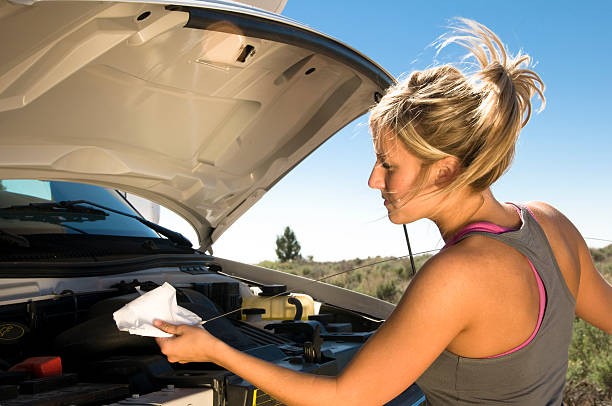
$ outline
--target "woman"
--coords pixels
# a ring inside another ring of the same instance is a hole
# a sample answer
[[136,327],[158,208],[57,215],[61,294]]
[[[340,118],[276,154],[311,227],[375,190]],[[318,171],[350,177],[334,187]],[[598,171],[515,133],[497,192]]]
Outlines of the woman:
[[574,313],[596,326],[612,334],[612,289],[595,270],[585,243],[576,229],[561,213],[545,203],[535,202],[522,206],[496,201],[489,188],[511,164],[518,134],[531,115],[531,97],[536,93],[543,99],[543,83],[535,73],[522,66],[528,64],[529,56],[509,57],[499,39],[483,25],[464,19],[456,35],[446,39],[441,46],[454,42],[467,47],[480,64],[480,71],[468,77],[452,66],[442,66],[411,74],[409,78],[389,89],[378,105],[372,109],[370,119],[377,159],[369,181],[370,187],[380,190],[391,221],[400,225],[427,217],[435,222],[447,244],[444,249],[421,268],[392,314],[337,377],[307,375],[279,367],[237,351],[198,328],[157,323],[158,327],[176,337],[157,341],[171,362],[211,361],[234,372],[287,405],[383,405],[416,381],[426,393],[428,404],[482,404],[561,405]]

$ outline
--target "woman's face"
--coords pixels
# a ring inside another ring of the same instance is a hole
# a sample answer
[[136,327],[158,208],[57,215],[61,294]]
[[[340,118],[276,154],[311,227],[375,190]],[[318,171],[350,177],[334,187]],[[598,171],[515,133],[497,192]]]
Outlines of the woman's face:
[[407,150],[403,142],[390,132],[380,135],[384,138],[375,141],[376,161],[368,182],[370,187],[381,191],[384,204],[388,211],[388,217],[395,224],[405,224],[426,217],[426,211],[431,202],[428,202],[427,193],[432,191],[434,186],[429,179],[429,174],[422,161]]

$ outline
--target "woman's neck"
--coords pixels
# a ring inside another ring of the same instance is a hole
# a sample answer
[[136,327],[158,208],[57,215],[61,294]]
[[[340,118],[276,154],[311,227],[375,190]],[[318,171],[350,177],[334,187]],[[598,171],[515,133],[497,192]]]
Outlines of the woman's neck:
[[520,223],[520,219],[514,209],[497,201],[494,197],[489,189],[479,192],[467,191],[463,193],[454,193],[453,197],[446,197],[440,203],[439,210],[430,218],[438,227],[445,242],[447,242],[462,229],[469,224],[480,221],[485,221],[504,226],[514,228]]

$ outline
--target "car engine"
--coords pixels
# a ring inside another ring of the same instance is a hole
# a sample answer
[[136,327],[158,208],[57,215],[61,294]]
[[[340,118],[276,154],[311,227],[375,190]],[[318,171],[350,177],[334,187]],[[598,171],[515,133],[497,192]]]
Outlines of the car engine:
[[[118,330],[112,316],[114,312],[138,296],[137,287],[143,291],[151,290],[168,280],[177,289],[177,303],[208,321],[204,326],[209,332],[235,348],[265,360],[300,371],[326,375],[336,375],[379,325],[377,321],[346,310],[315,302],[308,296],[289,292],[283,285],[259,285],[227,276],[218,264],[206,262],[92,278],[74,278],[63,281],[64,291],[25,300],[5,300],[0,307],[0,404],[4,406],[47,405],[216,405],[277,405],[281,404],[243,379],[212,363],[172,364],[161,353],[153,338],[134,335]],[[69,287],[90,285],[98,289],[76,291]],[[421,395],[417,387],[413,387],[409,395],[416,399]]]

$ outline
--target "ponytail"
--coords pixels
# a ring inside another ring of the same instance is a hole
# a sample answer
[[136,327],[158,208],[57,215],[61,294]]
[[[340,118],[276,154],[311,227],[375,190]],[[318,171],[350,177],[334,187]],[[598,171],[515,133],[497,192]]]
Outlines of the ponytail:
[[390,88],[380,102],[371,109],[370,124],[375,140],[379,134],[389,130],[400,138],[412,153],[429,165],[447,156],[455,156],[462,165],[460,173],[444,190],[451,191],[468,186],[479,192],[491,186],[509,167],[514,157],[516,143],[521,129],[528,121],[532,113],[531,99],[536,93],[542,101],[541,109],[545,106],[544,84],[538,75],[528,68],[530,60],[529,55],[519,54],[511,57],[497,36],[485,26],[469,19],[458,19],[459,24],[438,43],[438,50],[454,43],[467,48],[480,66],[480,70],[466,76],[457,68],[447,65],[413,73],[404,81]]

